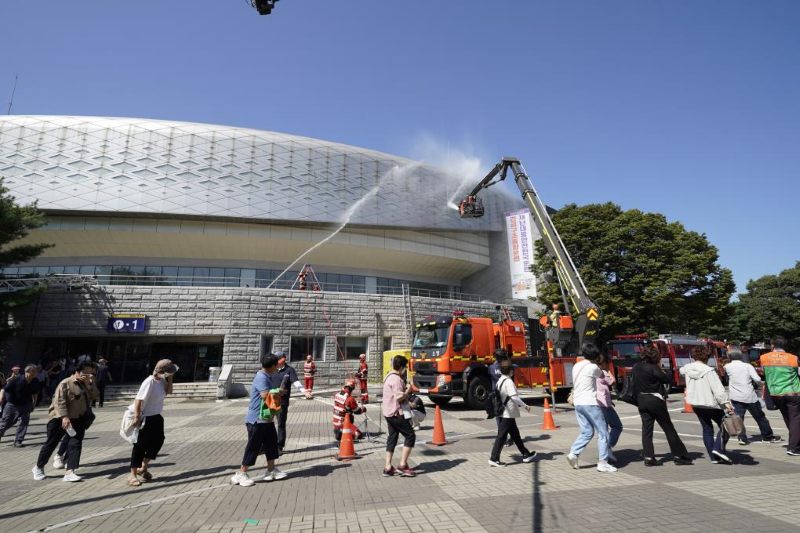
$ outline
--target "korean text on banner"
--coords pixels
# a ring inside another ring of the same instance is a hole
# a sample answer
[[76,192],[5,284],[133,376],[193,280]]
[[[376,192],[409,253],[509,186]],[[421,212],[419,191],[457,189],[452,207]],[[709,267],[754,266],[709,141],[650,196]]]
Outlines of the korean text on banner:
[[533,242],[533,222],[531,213],[527,210],[519,210],[505,214],[508,238],[510,270],[512,287],[512,299],[524,299],[537,296],[535,275],[530,271],[530,267],[533,262],[534,247]]

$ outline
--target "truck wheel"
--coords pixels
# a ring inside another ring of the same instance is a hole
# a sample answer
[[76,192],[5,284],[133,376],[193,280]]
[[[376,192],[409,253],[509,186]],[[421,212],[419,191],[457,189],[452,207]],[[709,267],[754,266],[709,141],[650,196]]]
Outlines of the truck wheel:
[[466,402],[471,409],[484,409],[486,404],[491,387],[491,383],[490,379],[484,376],[479,376],[470,380],[465,398]]
[[430,397],[429,395],[429,399],[436,405],[442,407],[444,407],[448,405],[452,399],[452,397]]

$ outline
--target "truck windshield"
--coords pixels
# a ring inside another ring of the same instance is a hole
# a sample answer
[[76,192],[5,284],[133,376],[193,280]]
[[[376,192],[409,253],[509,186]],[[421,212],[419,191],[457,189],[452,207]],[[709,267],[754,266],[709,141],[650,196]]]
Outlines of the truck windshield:
[[641,343],[627,342],[621,342],[617,343],[611,343],[610,349],[619,353],[614,357],[623,359],[622,360],[616,359],[615,364],[628,367],[639,361],[638,355],[643,349],[645,345]]
[[415,348],[427,348],[442,347],[446,346],[449,339],[449,334],[450,326],[425,325],[418,328],[416,334],[413,346]]

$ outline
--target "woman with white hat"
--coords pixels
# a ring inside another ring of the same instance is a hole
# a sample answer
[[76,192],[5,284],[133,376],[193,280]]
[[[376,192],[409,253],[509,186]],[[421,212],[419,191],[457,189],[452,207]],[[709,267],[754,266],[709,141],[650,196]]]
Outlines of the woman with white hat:
[[178,370],[178,366],[168,359],[164,359],[157,362],[153,374],[144,380],[134,400],[134,425],[140,427],[137,441],[134,445],[131,460],[131,472],[126,484],[130,486],[141,486],[140,475],[146,482],[154,478],[147,469],[149,462],[156,458],[165,440],[164,429],[164,421],[162,415],[164,399],[166,395],[172,393],[172,384],[173,376]]

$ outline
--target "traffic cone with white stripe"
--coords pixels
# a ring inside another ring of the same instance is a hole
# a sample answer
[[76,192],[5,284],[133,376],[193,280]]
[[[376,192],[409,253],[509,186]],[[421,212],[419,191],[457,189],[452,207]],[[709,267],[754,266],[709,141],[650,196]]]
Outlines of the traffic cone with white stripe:
[[355,452],[354,448],[353,429],[349,416],[345,416],[340,444],[339,452],[336,458],[340,461],[355,459],[359,457]]
[[692,405],[688,404],[687,399],[687,391],[685,387],[684,392],[684,409],[680,412],[682,413],[686,413],[693,414],[694,412]]
[[539,429],[546,430],[554,430],[559,429],[560,426],[555,426],[552,411],[550,407],[549,399],[545,398],[544,403],[544,419],[543,424]]

